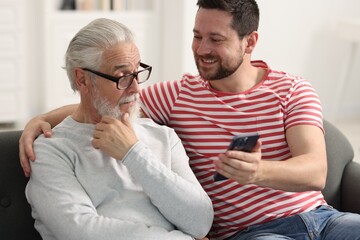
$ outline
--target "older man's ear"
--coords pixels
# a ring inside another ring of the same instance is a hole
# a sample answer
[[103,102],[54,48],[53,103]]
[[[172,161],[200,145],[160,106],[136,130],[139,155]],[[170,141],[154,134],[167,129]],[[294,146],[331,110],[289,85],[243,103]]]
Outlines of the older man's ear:
[[82,92],[87,91],[88,89],[87,84],[88,86],[88,81],[90,81],[91,80],[89,76],[87,75],[83,69],[79,68],[74,68],[74,81],[78,90]]

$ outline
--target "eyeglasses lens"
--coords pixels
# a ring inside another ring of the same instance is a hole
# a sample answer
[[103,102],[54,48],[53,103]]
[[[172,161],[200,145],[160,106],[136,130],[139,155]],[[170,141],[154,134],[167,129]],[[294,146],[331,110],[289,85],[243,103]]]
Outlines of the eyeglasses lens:
[[125,89],[129,87],[132,83],[136,74],[136,79],[139,84],[144,82],[149,79],[150,71],[147,69],[139,71],[135,74],[127,75],[129,76],[124,76],[118,83],[118,88],[121,89]]
[[146,81],[147,79],[148,81],[150,71],[147,69],[145,70],[144,70],[138,73],[137,75],[137,79],[138,83],[142,83]]

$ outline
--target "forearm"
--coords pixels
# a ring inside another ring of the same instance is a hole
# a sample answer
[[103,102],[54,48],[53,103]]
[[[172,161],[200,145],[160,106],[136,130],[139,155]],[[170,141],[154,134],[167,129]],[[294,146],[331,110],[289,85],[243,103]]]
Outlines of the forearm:
[[192,237],[177,230],[168,231],[163,228],[155,226],[148,226],[143,223],[137,223],[123,220],[100,216],[95,213],[92,214],[79,216],[74,215],[73,221],[69,221],[67,224],[63,224],[61,228],[55,227],[52,229],[54,234],[58,239],[79,240],[77,239],[96,240],[102,239],[113,240],[143,239],[166,240],[170,239],[179,240],[192,240]]
[[256,184],[264,187],[268,187],[289,192],[317,191],[321,191],[325,185],[327,169],[325,164],[320,164],[314,163],[313,159],[322,158],[319,156],[308,154],[307,155],[297,156],[284,161],[262,161],[263,169],[260,180]]
[[[95,210],[93,212],[90,207],[88,212],[77,213],[73,212],[67,207],[64,209],[60,208],[54,209],[48,205],[41,205],[35,204],[35,209],[40,209],[43,211],[37,213],[40,217],[42,221],[46,222],[46,227],[57,239],[80,240],[78,239],[96,240],[100,239],[117,240],[140,239],[169,240],[167,239],[186,240],[194,239],[190,236],[185,234],[180,231],[176,230],[169,231],[163,228],[155,226],[149,226],[139,222],[135,222],[98,215]],[[84,210],[84,203],[79,205],[69,201],[66,205],[71,206],[78,211],[80,209]],[[42,193],[37,196],[43,198],[49,193]],[[40,201],[36,197],[34,201]]]
[[[160,210],[162,214],[180,230],[197,238],[204,237],[210,229],[213,218],[213,210],[211,201],[196,179],[188,165],[179,168],[184,169],[185,167],[188,171],[174,169],[175,165],[170,169],[157,160],[146,147],[138,143],[133,150],[127,156],[123,163],[128,169],[130,173],[142,186],[147,195],[151,198],[152,203]],[[177,153],[178,157],[184,159],[177,159],[173,162],[183,162],[187,157]]]
[[324,138],[322,130],[317,127],[304,125],[302,126],[296,126],[289,129],[286,134],[288,144],[292,157],[283,161],[261,161],[260,167],[261,171],[260,177],[262,178],[258,184],[265,187],[269,187],[281,190],[293,192],[303,191],[322,190],[326,182],[327,168],[326,150]]
[[51,127],[53,127],[57,125],[68,116],[72,114],[78,106],[78,104],[71,104],[73,105],[68,105],[57,108],[46,113],[40,115],[34,118],[38,118],[49,123],[50,123]]

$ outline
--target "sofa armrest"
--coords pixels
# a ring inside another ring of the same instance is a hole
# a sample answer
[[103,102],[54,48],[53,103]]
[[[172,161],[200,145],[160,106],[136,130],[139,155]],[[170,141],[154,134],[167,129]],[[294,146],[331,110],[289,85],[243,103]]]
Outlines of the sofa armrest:
[[352,212],[356,213],[360,213],[360,163],[356,162],[350,162],[346,167],[344,171],[344,173],[342,181],[341,203],[342,211]]

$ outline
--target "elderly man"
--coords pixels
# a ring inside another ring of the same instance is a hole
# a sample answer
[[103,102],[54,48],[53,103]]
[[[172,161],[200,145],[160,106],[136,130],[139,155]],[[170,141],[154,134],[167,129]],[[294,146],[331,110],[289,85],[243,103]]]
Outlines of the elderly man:
[[38,161],[32,163],[32,174],[26,189],[26,195],[32,207],[35,226],[44,240],[63,239],[71,240],[127,239],[186,239],[203,238],[209,231],[213,218],[213,211],[211,202],[189,167],[188,158],[180,140],[172,129],[155,124],[151,119],[137,119],[139,84],[148,80],[152,68],[140,61],[139,51],[134,42],[131,31],[125,26],[115,21],[104,19],[97,19],[79,31],[71,41],[66,53],[66,70],[73,90],[80,93],[81,101],[74,113],[63,121],[54,129],[52,138],[39,137],[33,145]]

